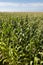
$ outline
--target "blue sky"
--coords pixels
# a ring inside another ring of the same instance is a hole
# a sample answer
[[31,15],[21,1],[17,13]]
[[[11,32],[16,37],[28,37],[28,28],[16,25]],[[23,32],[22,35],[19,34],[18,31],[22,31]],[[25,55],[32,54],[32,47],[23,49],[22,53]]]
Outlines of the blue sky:
[[26,3],[31,2],[43,2],[43,0],[0,0],[0,2],[28,2]]
[[43,12],[43,0],[0,0],[0,11],[2,11],[3,13],[3,11],[16,12]]

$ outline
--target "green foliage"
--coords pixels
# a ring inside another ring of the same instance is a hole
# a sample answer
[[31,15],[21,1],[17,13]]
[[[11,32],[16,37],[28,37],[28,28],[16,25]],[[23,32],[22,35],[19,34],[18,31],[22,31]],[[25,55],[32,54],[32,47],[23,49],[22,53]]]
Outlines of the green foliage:
[[41,16],[34,16],[32,13],[33,16],[30,15],[30,18],[28,15],[25,17],[22,16],[18,17],[20,16],[16,17],[18,16],[14,17],[14,15],[6,13],[5,14],[3,13],[4,14],[0,13],[0,64],[2,62],[4,65],[6,61],[7,62],[6,65],[8,62],[8,65],[34,65],[32,64],[37,65],[42,65],[43,63],[43,17]]

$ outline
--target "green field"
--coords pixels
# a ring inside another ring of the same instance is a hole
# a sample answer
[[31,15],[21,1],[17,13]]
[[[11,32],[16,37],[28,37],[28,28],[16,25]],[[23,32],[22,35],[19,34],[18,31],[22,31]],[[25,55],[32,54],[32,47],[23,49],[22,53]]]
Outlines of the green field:
[[43,65],[43,12],[0,12],[0,65]]

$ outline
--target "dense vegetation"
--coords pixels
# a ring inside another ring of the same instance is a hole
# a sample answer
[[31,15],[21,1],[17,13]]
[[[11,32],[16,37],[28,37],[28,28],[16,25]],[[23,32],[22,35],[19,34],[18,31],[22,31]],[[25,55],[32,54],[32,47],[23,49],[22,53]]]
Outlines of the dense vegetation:
[[0,13],[0,65],[43,65],[43,14],[39,14],[33,13],[35,14],[32,13],[24,16],[20,15],[16,15],[13,13]]

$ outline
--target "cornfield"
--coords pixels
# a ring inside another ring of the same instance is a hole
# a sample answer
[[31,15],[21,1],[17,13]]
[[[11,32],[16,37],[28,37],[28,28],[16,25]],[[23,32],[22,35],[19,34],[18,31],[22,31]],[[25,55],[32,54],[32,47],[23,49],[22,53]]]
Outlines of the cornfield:
[[35,14],[31,13],[32,14],[28,13],[27,13],[23,15],[23,13],[21,14],[17,13],[19,14],[11,13],[0,13],[0,65],[43,65],[43,13],[38,13],[40,14],[34,13]]

